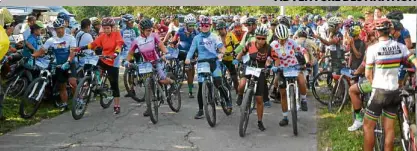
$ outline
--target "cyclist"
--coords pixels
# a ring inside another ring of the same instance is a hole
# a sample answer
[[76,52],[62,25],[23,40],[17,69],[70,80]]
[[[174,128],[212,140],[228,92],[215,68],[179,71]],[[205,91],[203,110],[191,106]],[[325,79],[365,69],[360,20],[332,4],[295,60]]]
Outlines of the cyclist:
[[298,42],[296,43],[307,50],[309,58],[308,60],[311,60],[312,65],[313,69],[313,77],[309,80],[313,80],[311,79],[318,74],[318,69],[317,54],[319,53],[319,49],[315,42],[313,40],[309,39],[308,38],[308,33],[304,30],[301,30],[297,31],[297,36],[298,38],[294,41]]
[[126,59],[127,56],[133,41],[139,36],[139,32],[138,29],[134,28],[134,16],[130,14],[126,14],[122,16],[122,21],[126,24],[125,28],[122,28],[121,31],[121,35],[123,39],[124,43],[121,54],[120,53],[120,58],[125,59]]
[[[72,31],[69,24],[70,20],[70,16],[63,12],[59,12],[61,13],[58,13],[57,18],[61,18],[62,19],[65,21],[65,33],[69,35],[73,35],[71,34],[75,31]],[[53,32],[54,36],[56,33],[57,32]]]
[[369,104],[365,113],[364,126],[364,151],[372,151],[374,146],[375,138],[374,131],[377,120],[382,114],[384,117],[382,121],[383,123],[385,143],[384,144],[384,150],[393,150],[395,133],[394,130],[396,119],[396,115],[400,103],[398,77],[399,68],[401,63],[409,62],[417,66],[417,60],[414,54],[410,53],[408,49],[405,45],[393,40],[389,38],[390,31],[392,27],[391,21],[385,18],[375,20],[375,29],[377,30],[379,42],[369,47],[366,56],[366,64],[365,75],[372,85],[372,91]]
[[295,34],[295,32],[299,29],[300,25],[300,17],[297,13],[293,19],[292,24],[290,26],[292,27],[289,27],[290,31],[290,36],[296,35]]
[[[286,67],[300,64],[296,56],[296,53],[300,53],[304,56],[306,63],[312,64],[310,60],[306,49],[300,46],[293,40],[289,38],[289,33],[288,28],[284,25],[278,25],[275,33],[279,40],[274,40],[270,45],[274,50],[277,54],[279,59],[279,63],[278,63],[280,67]],[[285,91],[286,86],[283,80],[284,80],[282,73],[280,75],[276,74],[276,78],[280,80],[279,90],[280,92],[282,109],[284,118],[280,121],[279,125],[284,126],[288,125],[288,110],[286,94],[286,89]],[[308,110],[307,105],[307,97],[306,99],[307,91],[305,77],[301,71],[298,77],[298,85],[300,90],[301,98],[301,110],[306,111]]]
[[[218,37],[210,32],[211,20],[209,17],[204,16],[200,21],[201,32],[194,38],[189,51],[188,52],[185,63],[190,65],[190,60],[194,54],[195,51],[198,50],[198,62],[206,62],[210,63],[212,74],[214,80],[213,82],[215,86],[219,89],[221,95],[226,101],[229,105],[231,100],[227,97],[227,93],[221,85],[222,81],[222,73],[220,69],[220,61],[217,59],[221,59],[226,49],[223,44]],[[194,119],[201,119],[204,114],[203,111],[202,81],[199,80],[199,87],[198,94],[197,98],[199,106],[199,110]],[[228,106],[228,110],[231,111],[232,110],[231,106]],[[216,52],[220,49],[220,53]]]
[[[250,64],[255,65],[259,68],[263,68],[271,65],[272,62],[271,59],[276,61],[274,66],[278,66],[279,60],[276,53],[266,41],[269,32],[267,28],[262,26],[257,28],[255,32],[256,40],[248,43],[246,45],[242,51],[238,56],[238,59],[241,59],[244,55],[248,54],[250,58]],[[267,91],[267,87],[266,76],[263,72],[258,79],[258,84],[256,89],[255,96],[257,106],[258,126],[259,130],[264,131],[265,129],[263,122],[262,122],[264,106],[263,103],[264,103],[263,99],[265,91]],[[239,95],[243,95],[246,83],[247,77],[243,77],[239,86]]]
[[356,70],[360,65],[363,59],[366,47],[365,42],[360,39],[359,40],[359,36],[361,29],[362,28],[358,25],[353,25],[350,30],[349,35],[351,38],[348,38],[347,45],[350,45],[350,51],[351,53],[350,58],[350,62],[349,64],[351,69]]
[[239,22],[235,22],[233,25],[233,27],[232,32],[234,36],[235,34],[235,36],[239,42],[239,45],[240,43],[243,38],[243,37],[245,34],[242,28],[242,24]]
[[169,39],[174,35],[171,33],[174,33],[178,31],[180,27],[179,26],[179,17],[178,15],[174,15],[170,17],[172,17],[172,20],[168,27],[168,31],[164,39],[163,43],[165,43],[169,41]]
[[[83,19],[81,22],[81,30],[77,33],[75,37],[77,41],[77,47],[80,47],[85,46],[94,41],[93,37],[90,33],[91,27],[91,21],[88,19]],[[84,50],[84,52],[89,53],[87,54],[93,55],[94,51],[93,51],[89,49],[88,50]],[[85,58],[80,58],[80,62],[85,62]]]
[[[359,113],[362,109],[360,97],[361,94],[371,93],[371,89],[370,82],[366,80],[362,80],[357,83],[350,86],[349,91],[349,95],[351,99],[352,105],[354,111],[355,119],[354,123],[348,129],[348,131],[355,131],[362,127],[363,123],[363,116]],[[364,28],[363,31],[365,32],[366,38],[363,39],[368,39],[369,41],[362,40],[365,42],[365,48],[374,44],[379,41],[375,38],[374,23],[369,21],[364,24]],[[363,57],[363,61],[362,62],[355,72],[354,75],[359,75],[364,74],[365,70],[365,68],[366,62],[365,64],[366,57]],[[366,48],[365,51],[364,56],[366,52]]]
[[[172,41],[173,41],[174,45],[178,43],[178,48],[180,51],[178,56],[179,57],[177,58],[185,62],[187,54],[191,46],[191,44],[194,38],[198,33],[199,32],[195,29],[196,21],[195,17],[191,14],[185,16],[184,22],[185,20],[186,27],[181,27],[175,35]],[[189,93],[189,98],[194,98],[192,91],[193,87],[193,83],[195,74],[195,71],[194,66],[190,66],[189,70],[187,72],[187,78]]]
[[40,50],[33,53],[32,56],[36,58],[41,56],[51,49],[55,57],[57,65],[61,65],[61,68],[56,68],[56,74],[57,80],[59,84],[60,94],[61,99],[63,103],[60,107],[62,108],[61,112],[69,109],[67,104],[68,98],[68,94],[66,88],[68,81],[72,87],[73,94],[75,93],[75,89],[77,84],[76,81],[76,70],[75,65],[73,61],[75,55],[74,50],[76,47],[76,41],[74,37],[70,35],[65,33],[65,22],[62,18],[58,18],[52,23],[55,29],[56,35],[48,39],[43,45]]
[[336,17],[331,17],[333,18],[328,19],[327,24],[328,22],[328,30],[329,34],[328,34],[326,39],[322,38],[322,37],[317,35],[316,33],[313,38],[318,38],[325,46],[326,47],[326,51],[330,51],[331,59],[332,57],[332,70],[336,72],[336,74],[340,74],[340,69],[342,65],[342,61],[344,58],[344,54],[342,48],[342,46],[343,36],[339,30],[340,29],[342,25],[342,21],[340,18]]
[[269,23],[266,15],[262,15],[261,18],[261,27],[266,27],[268,30],[270,26],[270,23]]
[[[141,35],[134,40],[136,41],[133,42],[128,55],[128,61],[125,62],[125,67],[129,67],[131,63],[132,61],[133,63],[133,57],[135,53],[140,53],[143,58],[145,62],[152,62],[155,66],[156,64],[157,73],[160,80],[159,82],[166,85],[172,84],[174,81],[167,77],[165,72],[163,68],[163,62],[159,61],[160,57],[157,51],[157,47],[161,50],[163,54],[167,54],[167,49],[161,41],[156,33],[152,33],[153,29],[153,22],[146,18],[141,20],[139,24],[140,24]],[[149,116],[151,114],[147,111],[145,111],[143,115],[145,116]]]
[[216,28],[222,41],[226,48],[226,51],[222,61],[225,66],[227,67],[234,85],[237,94],[238,90],[238,81],[237,72],[235,67],[233,63],[234,58],[235,59],[233,51],[239,44],[239,42],[235,35],[231,32],[227,32],[226,29],[226,25],[224,21],[219,20],[217,23],[217,24]]
[[114,114],[120,114],[120,94],[118,82],[119,76],[119,67],[115,64],[118,64],[117,59],[120,52],[124,43],[124,42],[119,31],[115,30],[114,27],[117,23],[110,17],[106,18],[103,18],[102,22],[103,34],[101,34],[91,43],[87,45],[80,48],[81,50],[90,49],[95,50],[95,48],[100,47],[102,48],[102,55],[110,58],[104,58],[100,59],[97,65],[101,67],[102,69],[107,71],[110,84],[112,90],[112,94],[114,98]]
[[297,39],[298,37],[297,38],[298,33],[297,32],[301,31],[305,31],[307,34],[307,38],[311,39],[313,37],[314,33],[311,27],[309,27],[309,16],[307,15],[303,17],[302,18],[302,22],[299,26],[298,30],[294,33],[293,39]]
[[391,20],[393,22],[395,31],[393,29],[391,34],[395,40],[399,42],[406,45],[408,49],[412,49],[412,44],[409,30],[403,27],[400,21],[403,19],[403,13],[399,11],[394,11],[387,14],[387,18]]
[[268,32],[267,42],[270,43],[274,40],[276,39],[275,32],[275,30],[277,26],[279,23],[277,19],[272,19],[270,23],[269,34]]
[[[41,37],[41,29],[45,28],[44,27],[42,23],[38,21],[35,24],[30,27],[31,31],[31,35],[27,38],[27,42],[34,48],[32,49],[29,47],[25,47],[22,52],[22,56],[25,57],[31,57],[34,52],[39,51],[43,44]],[[33,60],[29,59],[25,64],[26,67],[32,67],[33,63]]]
[[101,27],[101,22],[98,18],[94,17],[92,18],[90,18],[90,20],[92,23],[92,27],[89,33],[92,35],[93,39],[95,39],[99,36],[99,32]]

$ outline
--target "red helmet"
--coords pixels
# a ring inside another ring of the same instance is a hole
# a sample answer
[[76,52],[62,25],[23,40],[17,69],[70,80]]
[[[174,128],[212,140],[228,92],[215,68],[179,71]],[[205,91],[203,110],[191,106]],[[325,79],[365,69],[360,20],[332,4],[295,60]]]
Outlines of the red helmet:
[[205,17],[201,17],[200,22],[200,24],[211,24],[212,23],[210,17],[204,16]]
[[374,24],[376,30],[386,30],[391,28],[392,26],[392,24],[390,20],[386,18],[379,18],[381,19],[377,19]]
[[369,33],[373,33],[374,31],[374,27],[375,29],[374,24],[372,21],[368,21],[364,23],[364,28],[363,28],[365,31],[366,32],[369,34]]
[[114,26],[116,24],[114,19],[109,17],[105,17],[107,18],[103,18],[101,22],[102,22],[102,26]]

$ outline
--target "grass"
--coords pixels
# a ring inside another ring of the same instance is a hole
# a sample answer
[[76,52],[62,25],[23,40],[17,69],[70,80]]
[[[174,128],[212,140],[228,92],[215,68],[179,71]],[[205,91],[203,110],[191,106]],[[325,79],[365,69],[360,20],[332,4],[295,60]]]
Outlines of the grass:
[[[335,114],[328,113],[327,107],[320,106],[318,110],[318,128],[319,132],[317,138],[318,136],[318,150],[321,151],[361,151],[363,146],[363,130],[359,130],[354,132],[350,132],[346,129],[353,123],[351,108],[349,104],[341,113]],[[396,141],[400,136],[400,132],[399,127],[397,122],[395,127],[396,135]],[[395,144],[395,151],[401,151],[400,144]]]
[[[0,121],[0,137],[8,132],[9,132],[21,127],[33,125],[45,119],[50,119],[57,116],[61,114],[59,108],[56,108],[52,102],[44,101],[43,100],[39,109],[35,115],[32,118],[28,119],[24,119],[20,117],[19,110],[20,100],[18,99],[9,99],[9,98],[4,101],[4,104],[3,113],[6,118],[6,120],[4,121]],[[119,75],[119,87],[121,94],[122,97],[124,94],[125,89],[123,81],[123,75]],[[71,104],[71,100],[70,98],[68,102],[70,106]]]

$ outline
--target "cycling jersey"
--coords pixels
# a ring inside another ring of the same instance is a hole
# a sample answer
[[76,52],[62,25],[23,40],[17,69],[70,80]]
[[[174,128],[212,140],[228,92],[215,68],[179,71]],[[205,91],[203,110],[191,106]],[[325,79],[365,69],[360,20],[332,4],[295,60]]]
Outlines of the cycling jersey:
[[298,29],[299,29],[300,25],[294,24],[292,26],[291,24],[290,31],[290,35],[294,35]]
[[[83,31],[79,31],[76,35],[75,37],[77,42],[77,47],[80,47],[85,46],[94,41],[92,36],[90,35],[92,34],[86,33]],[[84,57],[79,59],[78,61],[78,57],[77,57],[73,59],[77,60],[75,61],[80,63],[78,64],[81,66],[83,66],[85,61]],[[83,52],[89,54],[89,55],[93,55],[94,53],[95,52],[90,49],[85,49],[87,50],[83,50]]]
[[49,50],[51,48],[53,53],[54,53],[57,64],[62,64],[66,62],[67,62],[68,59],[70,54],[70,48],[75,48],[76,46],[76,41],[74,37],[70,35],[66,34],[62,37],[59,37],[55,36],[48,39],[43,46],[44,51],[45,50]]
[[93,39],[96,39],[97,38],[99,34],[98,31],[97,31],[93,28],[92,27],[89,33],[92,35]]
[[223,58],[224,61],[233,61],[234,57],[232,53],[234,49],[235,48],[239,45],[239,41],[238,40],[234,34],[229,32],[229,34],[228,32],[225,38],[225,44],[224,44],[226,48],[226,53]]
[[217,58],[218,52],[217,50],[222,47],[224,46],[220,39],[217,36],[217,35],[210,33],[200,33],[195,37],[194,38],[189,51],[186,58],[189,59],[193,56],[196,49],[198,49],[198,60],[210,59]]
[[245,47],[247,43],[251,42],[256,41],[256,36],[253,34],[248,33],[250,32],[244,32],[246,33],[242,36],[245,37],[240,41],[240,45],[234,50],[236,53],[240,53],[244,47]]
[[160,58],[157,52],[156,51],[156,46],[159,44],[160,40],[157,34],[155,33],[151,33],[148,37],[140,36],[135,39],[135,41],[133,41],[130,51],[136,53],[141,53],[145,61],[154,61]]
[[124,44],[120,56],[122,59],[126,59],[128,52],[129,51],[131,46],[133,42],[138,36],[139,33],[132,28],[126,27],[120,31],[122,38],[124,42]]
[[372,84],[372,87],[375,88],[387,90],[397,90],[399,86],[398,83],[398,75],[400,64],[406,61],[410,61],[415,58],[415,55],[411,54],[405,45],[392,40],[385,41],[380,41],[373,45],[368,47],[368,50],[366,56],[366,69],[374,69],[374,76]]
[[276,40],[271,43],[270,45],[274,50],[277,54],[280,61],[279,67],[287,67],[292,66],[300,64],[299,63],[297,59],[296,54],[297,53],[305,54],[307,52],[306,49],[298,45],[294,40],[290,39],[288,39],[284,45],[282,45],[277,41]]
[[[121,36],[120,32],[111,32],[109,35],[104,33],[100,34],[93,42],[89,44],[88,48],[90,49],[94,49],[98,47],[100,47],[104,50],[102,50],[102,55],[109,56],[113,56],[115,52],[120,51],[124,42]],[[104,63],[110,66],[119,67],[119,61],[111,59],[101,59]]]
[[308,53],[311,60],[311,62],[315,62],[317,61],[315,56],[314,55],[317,51],[315,50],[318,50],[318,46],[315,43],[315,42],[310,39],[309,39],[302,37],[303,38],[299,38],[295,40],[297,43],[299,45],[304,48],[305,48]]
[[[327,46],[326,45],[326,50],[333,51],[339,51],[341,50],[341,46],[340,42],[343,40],[343,36],[341,32],[337,32],[336,35],[333,36],[333,39],[339,42],[337,43],[339,44],[335,44]],[[329,41],[332,39],[329,38],[325,38]]]
[[403,28],[400,32],[400,36],[397,40],[398,42],[404,44],[405,46],[406,42],[405,44],[405,39],[410,38],[410,33],[407,29]]
[[180,27],[176,26],[172,23],[170,23],[168,27],[168,33],[169,33],[173,31],[177,32],[178,31]]
[[181,51],[189,52],[187,51],[190,49],[192,41],[193,41],[194,37],[198,34],[197,30],[192,31],[187,37],[187,34],[188,32],[186,28],[183,27],[178,30],[179,31],[175,34],[175,38],[180,38],[178,48]]
[[[307,34],[307,36],[308,38],[313,37],[314,33],[311,27],[303,25],[300,25],[298,29],[298,30],[302,30],[306,32]],[[296,31],[295,35],[297,36],[298,31],[297,33]]]

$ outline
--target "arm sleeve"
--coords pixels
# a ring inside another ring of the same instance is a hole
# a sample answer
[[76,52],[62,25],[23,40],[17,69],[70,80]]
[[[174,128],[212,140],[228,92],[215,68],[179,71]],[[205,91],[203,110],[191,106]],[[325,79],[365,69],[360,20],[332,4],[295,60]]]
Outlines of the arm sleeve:
[[102,47],[101,40],[103,39],[104,35],[102,34],[100,34],[93,42],[88,45],[88,48],[91,49],[95,49],[97,47]]
[[236,53],[240,53],[242,50],[244,46],[245,48],[246,40],[246,36],[247,32],[242,36],[244,37],[241,41],[238,47],[234,50]]
[[224,45],[220,37],[216,35],[214,39],[216,46],[217,49],[219,49],[224,46]]
[[197,45],[198,41],[197,42],[198,37],[195,37],[192,42],[191,47],[190,45],[190,49],[187,54],[186,59],[191,59],[191,58],[194,54],[195,50],[197,49]]

